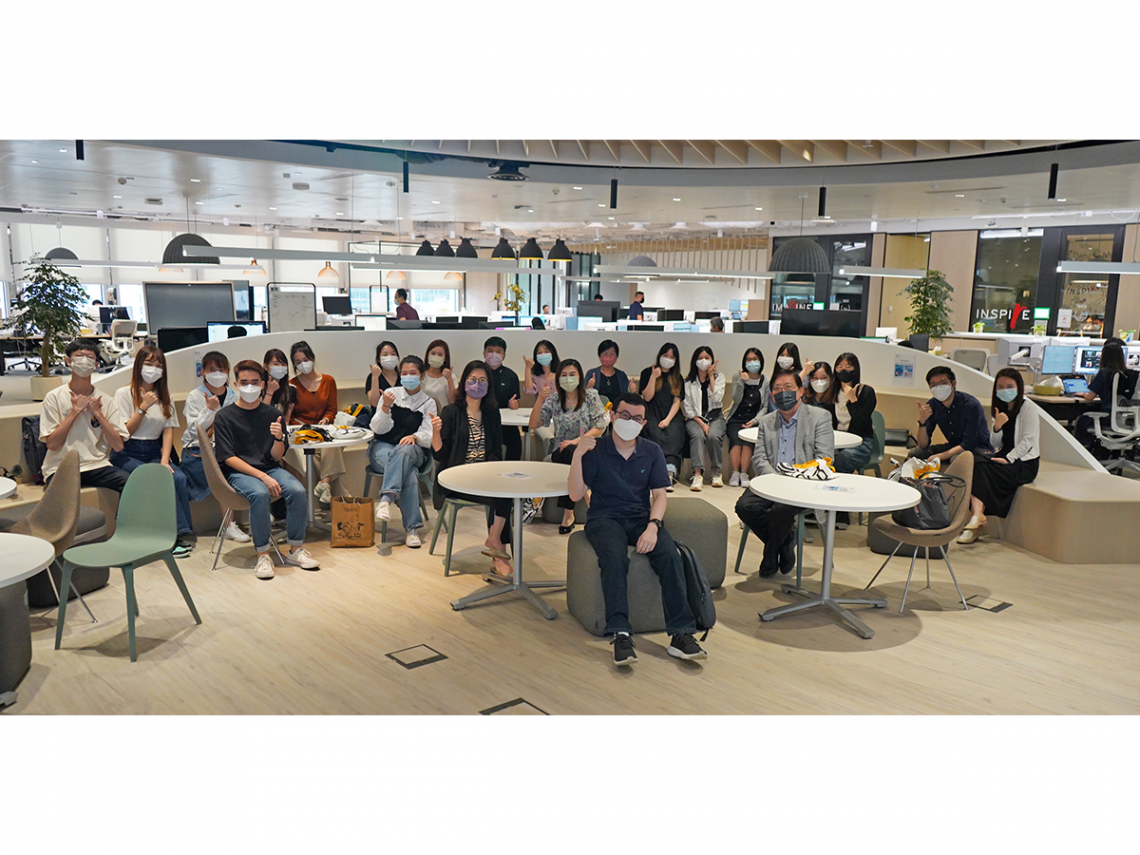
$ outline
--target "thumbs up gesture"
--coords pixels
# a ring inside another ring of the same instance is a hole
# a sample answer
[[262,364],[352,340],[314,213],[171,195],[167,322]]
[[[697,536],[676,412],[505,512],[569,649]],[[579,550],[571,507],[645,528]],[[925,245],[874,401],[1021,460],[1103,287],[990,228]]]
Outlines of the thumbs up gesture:
[[597,374],[591,374],[590,378],[587,384],[587,389],[593,389],[596,384]]
[[593,449],[596,445],[596,436],[586,434],[584,430],[580,430],[580,436],[577,442],[577,448],[576,453],[581,455]]
[[278,417],[270,426],[270,432],[273,437],[278,440],[284,440],[283,417]]

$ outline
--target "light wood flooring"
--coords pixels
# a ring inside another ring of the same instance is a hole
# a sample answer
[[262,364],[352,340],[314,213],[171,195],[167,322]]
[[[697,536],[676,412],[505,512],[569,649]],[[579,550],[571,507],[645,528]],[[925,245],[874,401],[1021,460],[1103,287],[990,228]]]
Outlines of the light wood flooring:
[[[705,644],[711,657],[699,665],[670,659],[664,633],[636,637],[640,663],[631,673],[614,669],[608,642],[588,634],[566,610],[562,589],[542,594],[560,613],[550,622],[513,594],[456,613],[448,602],[483,587],[482,516],[461,511],[451,578],[443,578],[441,558],[397,544],[369,550],[331,550],[325,535],[310,548],[324,564],[318,573],[279,566],[277,578],[265,582],[252,576],[253,545],[227,544],[217,572],[211,572],[210,537],[202,535],[194,555],[179,562],[204,623],[197,627],[161,563],[137,570],[139,662],[129,662],[122,574],[113,569],[110,586],[87,597],[101,622],[93,625],[73,600],[61,651],[54,651],[55,611],[33,615],[34,658],[9,714],[474,714],[523,698],[497,714],[879,714],[1136,713],[1140,706],[1140,574],[1136,565],[1062,566],[995,541],[954,548],[950,557],[966,597],[1013,605],[1000,611],[962,610],[943,563],[931,562],[932,592],[919,561],[905,614],[897,613],[909,560],[894,559],[873,589],[889,600],[888,610],[861,610],[876,636],[865,641],[818,610],[761,624],[756,613],[788,600],[775,581],[755,576],[762,546],[751,537],[743,566],[751,575],[732,575],[716,596],[718,623]],[[837,534],[836,590],[861,589],[884,559],[865,548],[866,528],[855,526]],[[554,526],[534,523],[524,533],[529,578],[563,577],[565,541]],[[731,510],[739,490],[706,488],[699,496],[730,514],[729,561],[734,561],[740,534]],[[386,654],[425,644],[448,658],[408,670]],[[805,580],[817,586],[822,549],[819,536],[806,550]],[[690,501],[697,495],[681,489],[671,501]]]

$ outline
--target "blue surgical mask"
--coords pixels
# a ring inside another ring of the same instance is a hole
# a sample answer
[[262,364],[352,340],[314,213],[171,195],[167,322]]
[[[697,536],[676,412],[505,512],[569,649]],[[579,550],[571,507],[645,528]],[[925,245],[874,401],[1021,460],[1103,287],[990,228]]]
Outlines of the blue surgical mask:
[[539,353],[536,358],[537,363],[542,366],[545,367],[551,364],[552,360],[552,354],[548,353]]
[[419,388],[421,381],[419,375],[401,375],[400,380],[401,385],[406,389],[410,391],[414,391]]
[[750,360],[745,363],[745,368],[748,373],[755,374],[761,372],[761,363],[756,360]]
[[1017,388],[1004,388],[996,391],[996,397],[1001,401],[1005,403],[1010,403],[1016,399],[1017,395]]

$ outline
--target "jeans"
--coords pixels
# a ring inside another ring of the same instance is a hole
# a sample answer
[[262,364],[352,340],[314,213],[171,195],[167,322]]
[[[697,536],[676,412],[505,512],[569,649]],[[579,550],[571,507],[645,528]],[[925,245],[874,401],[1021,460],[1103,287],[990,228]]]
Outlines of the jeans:
[[765,545],[763,562],[769,564],[775,561],[781,548],[791,542],[794,550],[797,523],[795,518],[802,508],[772,502],[746,490],[737,501],[735,508],[737,515],[745,524]]
[[710,423],[707,438],[699,422],[694,419],[686,420],[686,428],[690,442],[690,460],[693,470],[701,469],[703,473],[720,474],[722,465],[723,441],[726,434],[726,422],[721,416]]
[[[227,480],[234,489],[248,500],[250,506],[249,511],[250,532],[256,551],[261,553],[269,551],[271,535],[270,504],[274,501],[270,495],[268,487],[257,478],[246,474],[233,472],[227,476]],[[287,540],[290,546],[297,547],[303,545],[307,528],[308,500],[305,489],[298,480],[280,466],[264,472],[280,484],[282,497],[287,504]]]
[[[648,517],[615,519],[590,517],[585,526],[585,534],[598,557],[606,616],[605,635],[620,632],[634,633],[628,615],[628,600],[627,579],[630,560],[626,547],[635,545],[648,524]],[[695,618],[688,604],[687,591],[681,560],[673,540],[665,528],[660,528],[655,548],[648,555],[650,566],[659,579],[667,633],[671,635],[696,632]]]
[[405,530],[411,532],[423,527],[423,521],[419,506],[418,470],[426,461],[426,452],[418,444],[398,445],[373,440],[368,449],[370,465],[374,471],[384,474],[380,494],[381,501],[397,498]]
[[192,446],[183,449],[180,466],[187,481],[190,501],[195,502],[201,501],[212,493],[206,478],[202,461],[200,447]]
[[858,446],[837,451],[834,460],[835,470],[840,473],[857,473],[863,469],[871,458],[874,448],[874,437],[867,438]]
[[[126,440],[123,451],[111,453],[112,464],[129,473],[145,463],[161,463],[162,440],[139,440],[134,438]],[[177,530],[179,535],[190,534],[194,532],[189,505],[189,487],[187,479],[180,466],[171,464],[175,486]]]

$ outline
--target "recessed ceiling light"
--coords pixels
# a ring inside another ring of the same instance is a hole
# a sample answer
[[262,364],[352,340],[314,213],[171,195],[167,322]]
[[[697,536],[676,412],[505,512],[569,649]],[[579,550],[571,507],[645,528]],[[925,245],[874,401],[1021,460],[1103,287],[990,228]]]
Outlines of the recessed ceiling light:
[[277,210],[277,208],[272,206],[268,209],[271,210]]
[[609,219],[607,220],[615,220],[615,217],[611,216],[607,218]]
[[397,217],[396,219],[397,221],[401,221],[405,218],[401,217]]
[[755,207],[754,209],[757,211],[761,211],[764,209],[761,207]]
[[120,195],[114,195],[113,198],[116,199],[120,199],[123,197]]
[[193,183],[200,183],[201,180],[196,178],[192,178],[189,180]]
[[955,197],[958,198],[964,198],[964,195],[966,194],[955,194]]
[[342,216],[344,215],[343,212],[336,212],[336,216]]
[[38,164],[38,161],[34,160],[32,160],[31,163],[34,164]]
[[605,207],[604,203],[598,203],[598,207]]
[[680,199],[681,198],[675,197],[673,199],[674,202],[679,202],[682,200]]
[[581,186],[574,186],[573,189],[576,190],[581,190],[584,188]]
[[528,209],[528,213],[534,213],[534,210],[532,209]]
[[58,150],[61,153],[66,153],[68,150],[66,148],[62,148]]
[[441,204],[440,201],[436,200],[432,200],[432,204]]
[[204,203],[200,201],[196,201],[195,204],[198,205],[203,205]]
[[1059,198],[1055,201],[1062,202],[1066,202],[1067,200],[1067,198]]

